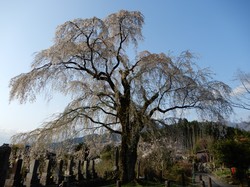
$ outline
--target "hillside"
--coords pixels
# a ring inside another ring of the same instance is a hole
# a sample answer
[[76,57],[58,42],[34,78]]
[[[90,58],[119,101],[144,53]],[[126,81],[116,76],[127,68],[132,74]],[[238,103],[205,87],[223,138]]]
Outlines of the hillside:
[[11,136],[12,136],[17,133],[16,131],[12,130],[0,129],[0,145],[4,144],[5,143],[10,144],[10,140]]

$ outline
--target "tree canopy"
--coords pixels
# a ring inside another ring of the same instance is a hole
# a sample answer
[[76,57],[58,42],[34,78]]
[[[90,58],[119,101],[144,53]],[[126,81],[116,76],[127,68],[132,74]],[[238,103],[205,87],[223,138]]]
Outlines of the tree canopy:
[[76,19],[65,23],[57,27],[53,45],[48,48],[37,53],[32,64],[30,72],[21,74],[11,79],[10,84],[10,100],[17,99],[22,103],[35,101],[38,93],[45,92],[49,98],[57,91],[63,94],[71,96],[72,100],[61,114],[34,131],[17,136],[30,141],[34,139],[37,144],[44,143],[46,139],[51,141],[57,136],[61,138],[66,137],[91,129],[95,130],[102,129],[121,134],[122,139],[121,152],[122,157],[121,161],[122,181],[128,181],[135,177],[134,168],[136,161],[137,149],[140,133],[143,129],[153,127],[157,123],[165,124],[166,120],[183,110],[194,109],[205,117],[210,117],[221,119],[232,110],[227,98],[231,90],[228,85],[212,79],[212,73],[207,69],[201,69],[195,64],[193,55],[188,51],[183,52],[177,57],[172,57],[164,53],[157,54],[146,51],[139,52],[133,57],[128,55],[129,50],[137,48],[139,42],[143,40],[142,29],[144,18],[141,12],[121,10],[102,19],[94,17],[89,19]]

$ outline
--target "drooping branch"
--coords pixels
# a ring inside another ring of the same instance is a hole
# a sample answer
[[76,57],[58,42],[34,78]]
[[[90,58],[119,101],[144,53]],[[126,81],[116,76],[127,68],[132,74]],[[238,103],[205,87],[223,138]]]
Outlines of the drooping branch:
[[142,113],[144,114],[146,111],[149,105],[150,105],[159,97],[159,93],[158,92],[156,93],[149,99],[146,98],[146,96],[144,96],[145,100],[145,102],[142,108]]
[[[89,120],[93,123],[97,125],[101,125],[102,126],[111,132],[120,134],[121,132],[117,130],[112,129],[111,125],[112,126],[119,124],[119,122],[118,121],[110,122],[103,122],[95,120],[91,115],[91,112],[84,112],[88,110],[94,111],[99,110],[103,112],[103,113],[107,115],[111,115],[115,117],[116,119],[116,115],[106,111],[102,108],[98,106],[89,107],[91,106],[84,107],[80,107],[72,109],[71,109],[70,105],[69,108],[64,111],[60,116],[53,124],[69,124],[69,119],[71,122],[76,121],[76,123],[79,119],[84,118],[88,119]],[[88,126],[84,127],[87,128],[88,128]]]
[[82,116],[83,116],[88,119],[92,122],[96,124],[97,124],[101,125],[112,133],[122,134],[122,132],[117,130],[112,129],[110,126],[119,124],[119,122],[107,123],[103,123],[99,121],[94,120],[93,118],[88,115],[84,114],[79,114]]
[[246,110],[250,110],[250,73],[246,73],[241,71],[238,71],[237,76],[237,80],[239,80],[240,84],[240,85],[233,90],[231,94],[231,103],[233,106],[233,107],[242,109]]

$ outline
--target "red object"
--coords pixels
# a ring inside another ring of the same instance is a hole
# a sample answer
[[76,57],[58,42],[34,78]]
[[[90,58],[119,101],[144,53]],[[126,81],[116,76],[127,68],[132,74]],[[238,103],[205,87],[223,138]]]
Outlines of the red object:
[[234,167],[232,167],[231,170],[232,175],[234,175],[236,172],[236,168]]

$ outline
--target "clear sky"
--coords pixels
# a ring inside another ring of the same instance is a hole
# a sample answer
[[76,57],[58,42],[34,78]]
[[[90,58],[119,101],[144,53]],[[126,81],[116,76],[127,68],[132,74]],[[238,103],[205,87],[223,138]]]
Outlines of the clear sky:
[[[248,72],[250,72],[250,0],[206,0],[202,1],[194,0],[109,0],[44,0],[40,1],[28,0],[21,1],[15,0],[2,0],[0,3],[0,61],[1,65],[0,72],[0,129],[19,131],[28,131],[40,126],[42,122],[54,113],[62,111],[63,107],[67,104],[67,99],[60,95],[56,95],[50,103],[46,103],[42,94],[35,103],[29,103],[21,105],[16,101],[9,103],[9,90],[8,86],[11,78],[21,73],[29,71],[35,53],[50,46],[52,43],[56,27],[66,21],[78,18],[89,18],[95,16],[100,18],[104,18],[111,13],[117,12],[122,9],[131,10],[139,10],[145,15],[145,23],[143,31],[145,39],[140,45],[140,50],[148,50],[152,52],[171,52],[176,55],[185,50],[189,50],[195,53],[199,58],[197,61],[200,67],[209,67],[215,74],[214,78],[228,84],[233,88],[237,87],[237,82],[233,81],[235,74],[238,69]],[[246,117],[248,115],[246,111],[240,111],[231,117],[233,120]]]

